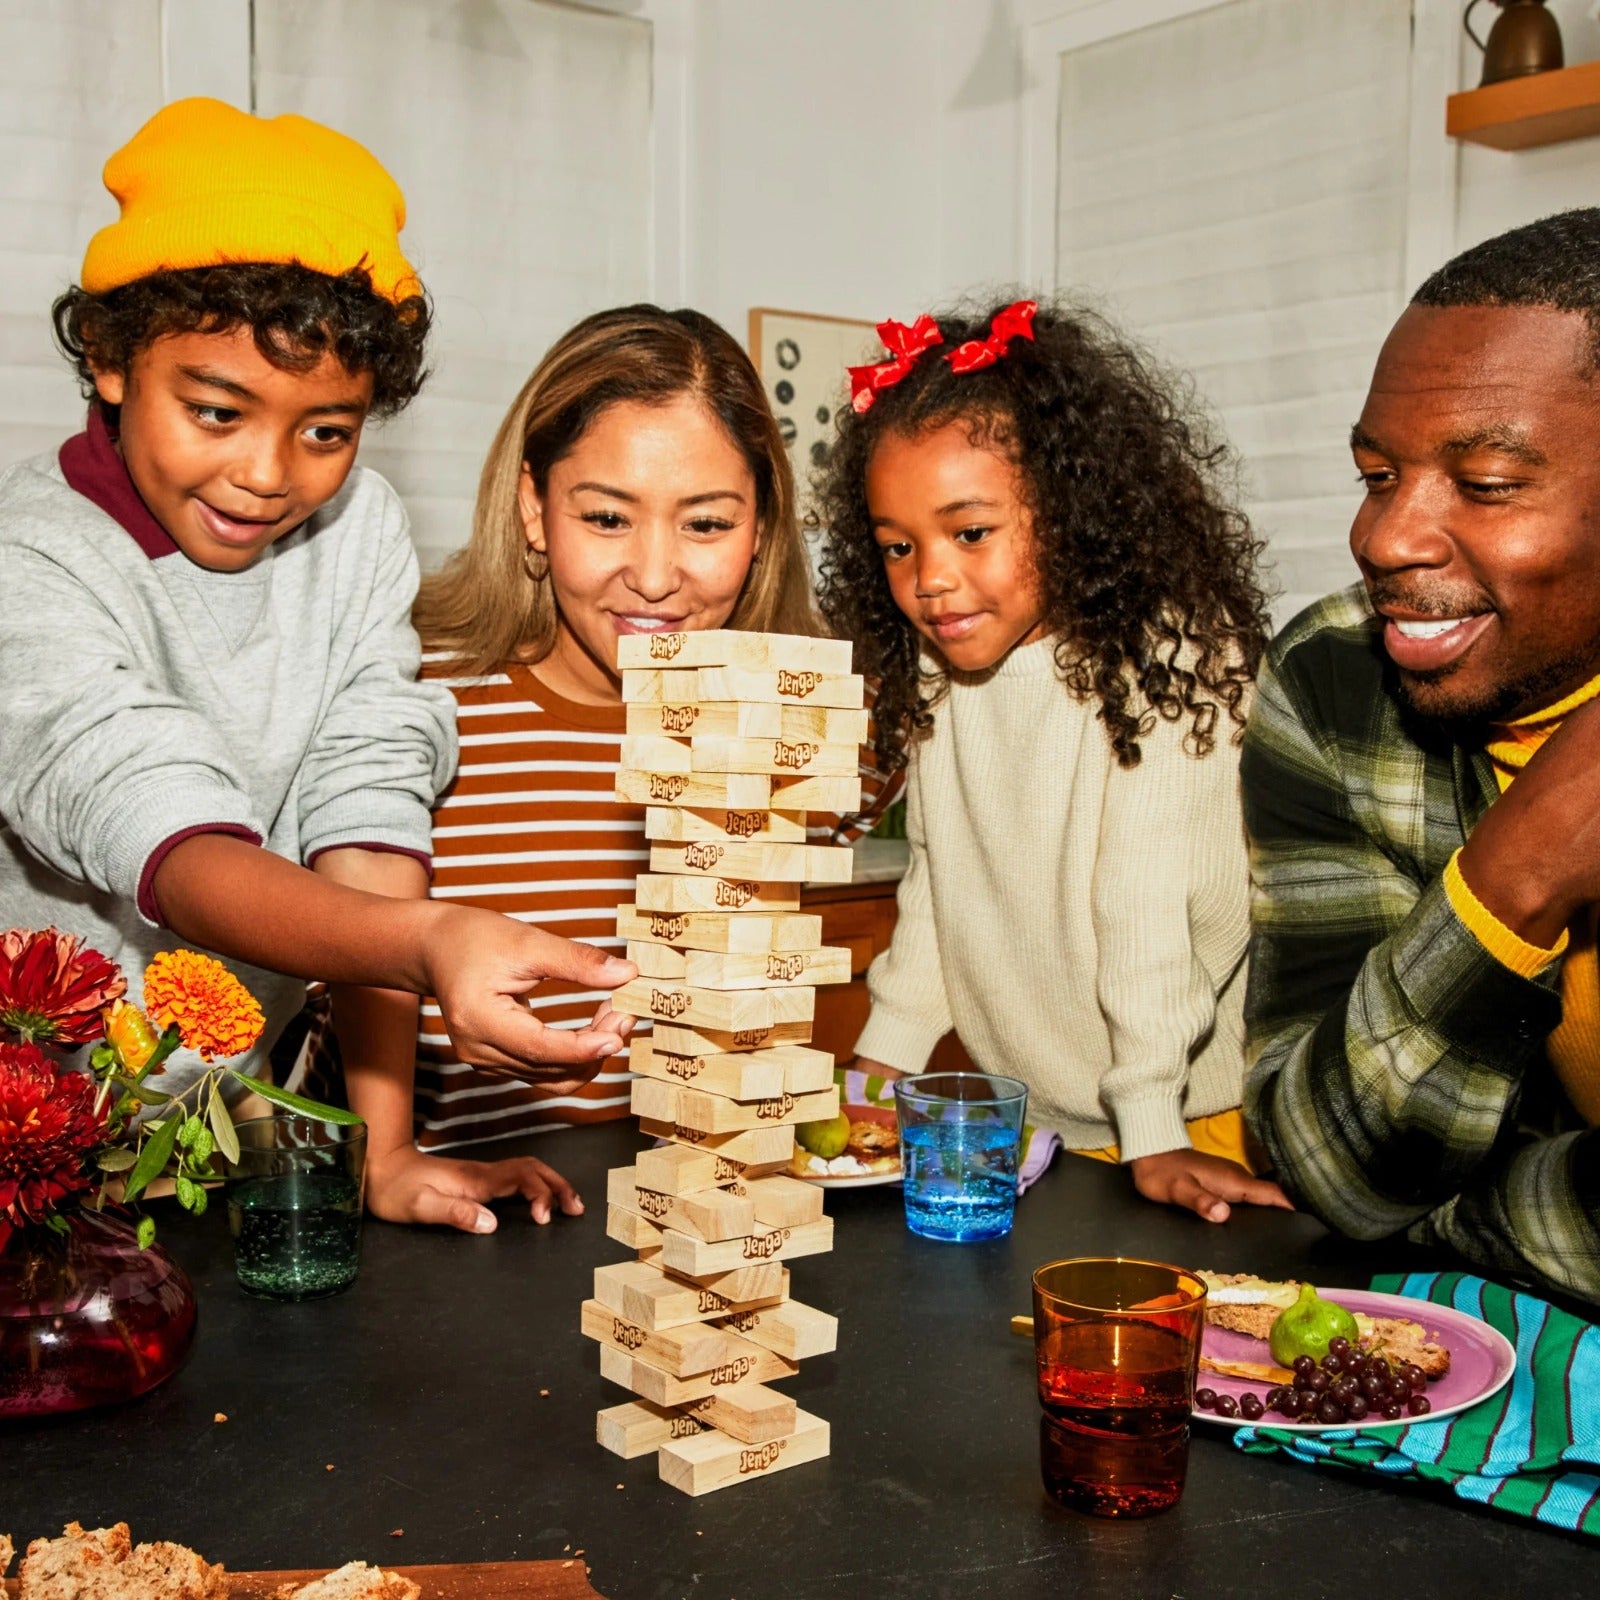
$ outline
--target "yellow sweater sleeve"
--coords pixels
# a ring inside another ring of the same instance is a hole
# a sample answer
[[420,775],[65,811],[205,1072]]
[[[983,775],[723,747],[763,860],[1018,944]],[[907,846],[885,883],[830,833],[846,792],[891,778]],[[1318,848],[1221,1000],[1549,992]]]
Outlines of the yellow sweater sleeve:
[[1443,874],[1444,887],[1456,914],[1488,953],[1514,973],[1527,978],[1536,977],[1567,949],[1568,935],[1564,930],[1554,948],[1545,948],[1529,943],[1500,921],[1477,897],[1467,883],[1458,865],[1459,851],[1451,856]]

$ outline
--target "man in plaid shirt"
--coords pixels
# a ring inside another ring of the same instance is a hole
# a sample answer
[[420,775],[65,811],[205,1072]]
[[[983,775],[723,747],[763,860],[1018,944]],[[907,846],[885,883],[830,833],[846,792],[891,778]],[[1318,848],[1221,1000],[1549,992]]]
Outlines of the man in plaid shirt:
[[1263,666],[1241,773],[1255,884],[1246,1114],[1292,1196],[1335,1229],[1365,1239],[1398,1232],[1447,1245],[1486,1268],[1600,1302],[1600,965],[1595,950],[1600,897],[1600,209],[1553,216],[1466,251],[1424,283],[1386,341],[1351,446],[1366,490],[1350,539],[1363,582],[1310,608],[1279,634]]

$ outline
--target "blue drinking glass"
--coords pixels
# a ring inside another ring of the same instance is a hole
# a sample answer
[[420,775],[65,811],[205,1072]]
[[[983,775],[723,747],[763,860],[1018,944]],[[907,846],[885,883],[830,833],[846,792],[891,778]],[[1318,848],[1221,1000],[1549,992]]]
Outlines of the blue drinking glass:
[[977,1072],[945,1072],[895,1080],[894,1089],[901,1142],[907,1224],[913,1232],[933,1240],[963,1242],[998,1238],[1010,1232],[1013,1223],[1020,1149],[1027,1098],[1027,1087],[1018,1080]]

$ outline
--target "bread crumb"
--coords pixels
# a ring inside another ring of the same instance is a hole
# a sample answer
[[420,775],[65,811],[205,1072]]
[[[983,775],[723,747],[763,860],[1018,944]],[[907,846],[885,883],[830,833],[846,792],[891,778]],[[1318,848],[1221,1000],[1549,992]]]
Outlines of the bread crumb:
[[325,1471],[331,1472],[336,1469],[333,1463],[329,1463],[325,1465]]
[[574,1564],[572,1560],[567,1560],[562,1563],[563,1569],[570,1569]]
[[548,1397],[550,1393],[549,1389],[545,1388],[541,1388],[539,1391],[540,1397]]
[[214,1414],[213,1421],[218,1424],[225,1423],[229,1420],[227,1414],[219,1411]]
[[390,1532],[389,1537],[394,1538],[402,1537],[404,1532],[403,1528],[396,1528]]
[[623,1490],[625,1486],[623,1483],[617,1483],[615,1487],[618,1490]]

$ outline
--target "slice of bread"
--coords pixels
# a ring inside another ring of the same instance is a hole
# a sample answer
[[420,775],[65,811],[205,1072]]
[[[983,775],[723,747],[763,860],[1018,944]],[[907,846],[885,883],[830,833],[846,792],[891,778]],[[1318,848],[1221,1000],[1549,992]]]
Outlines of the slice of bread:
[[32,1541],[19,1571],[21,1600],[78,1600],[86,1595],[98,1600],[228,1600],[229,1584],[223,1567],[210,1564],[183,1546],[162,1542],[133,1547],[127,1524],[121,1522],[109,1528],[86,1530],[72,1521],[59,1539]]
[[273,1600],[418,1600],[422,1590],[416,1583],[395,1573],[368,1566],[364,1561],[353,1561],[321,1578],[301,1586],[284,1585],[274,1592]]

